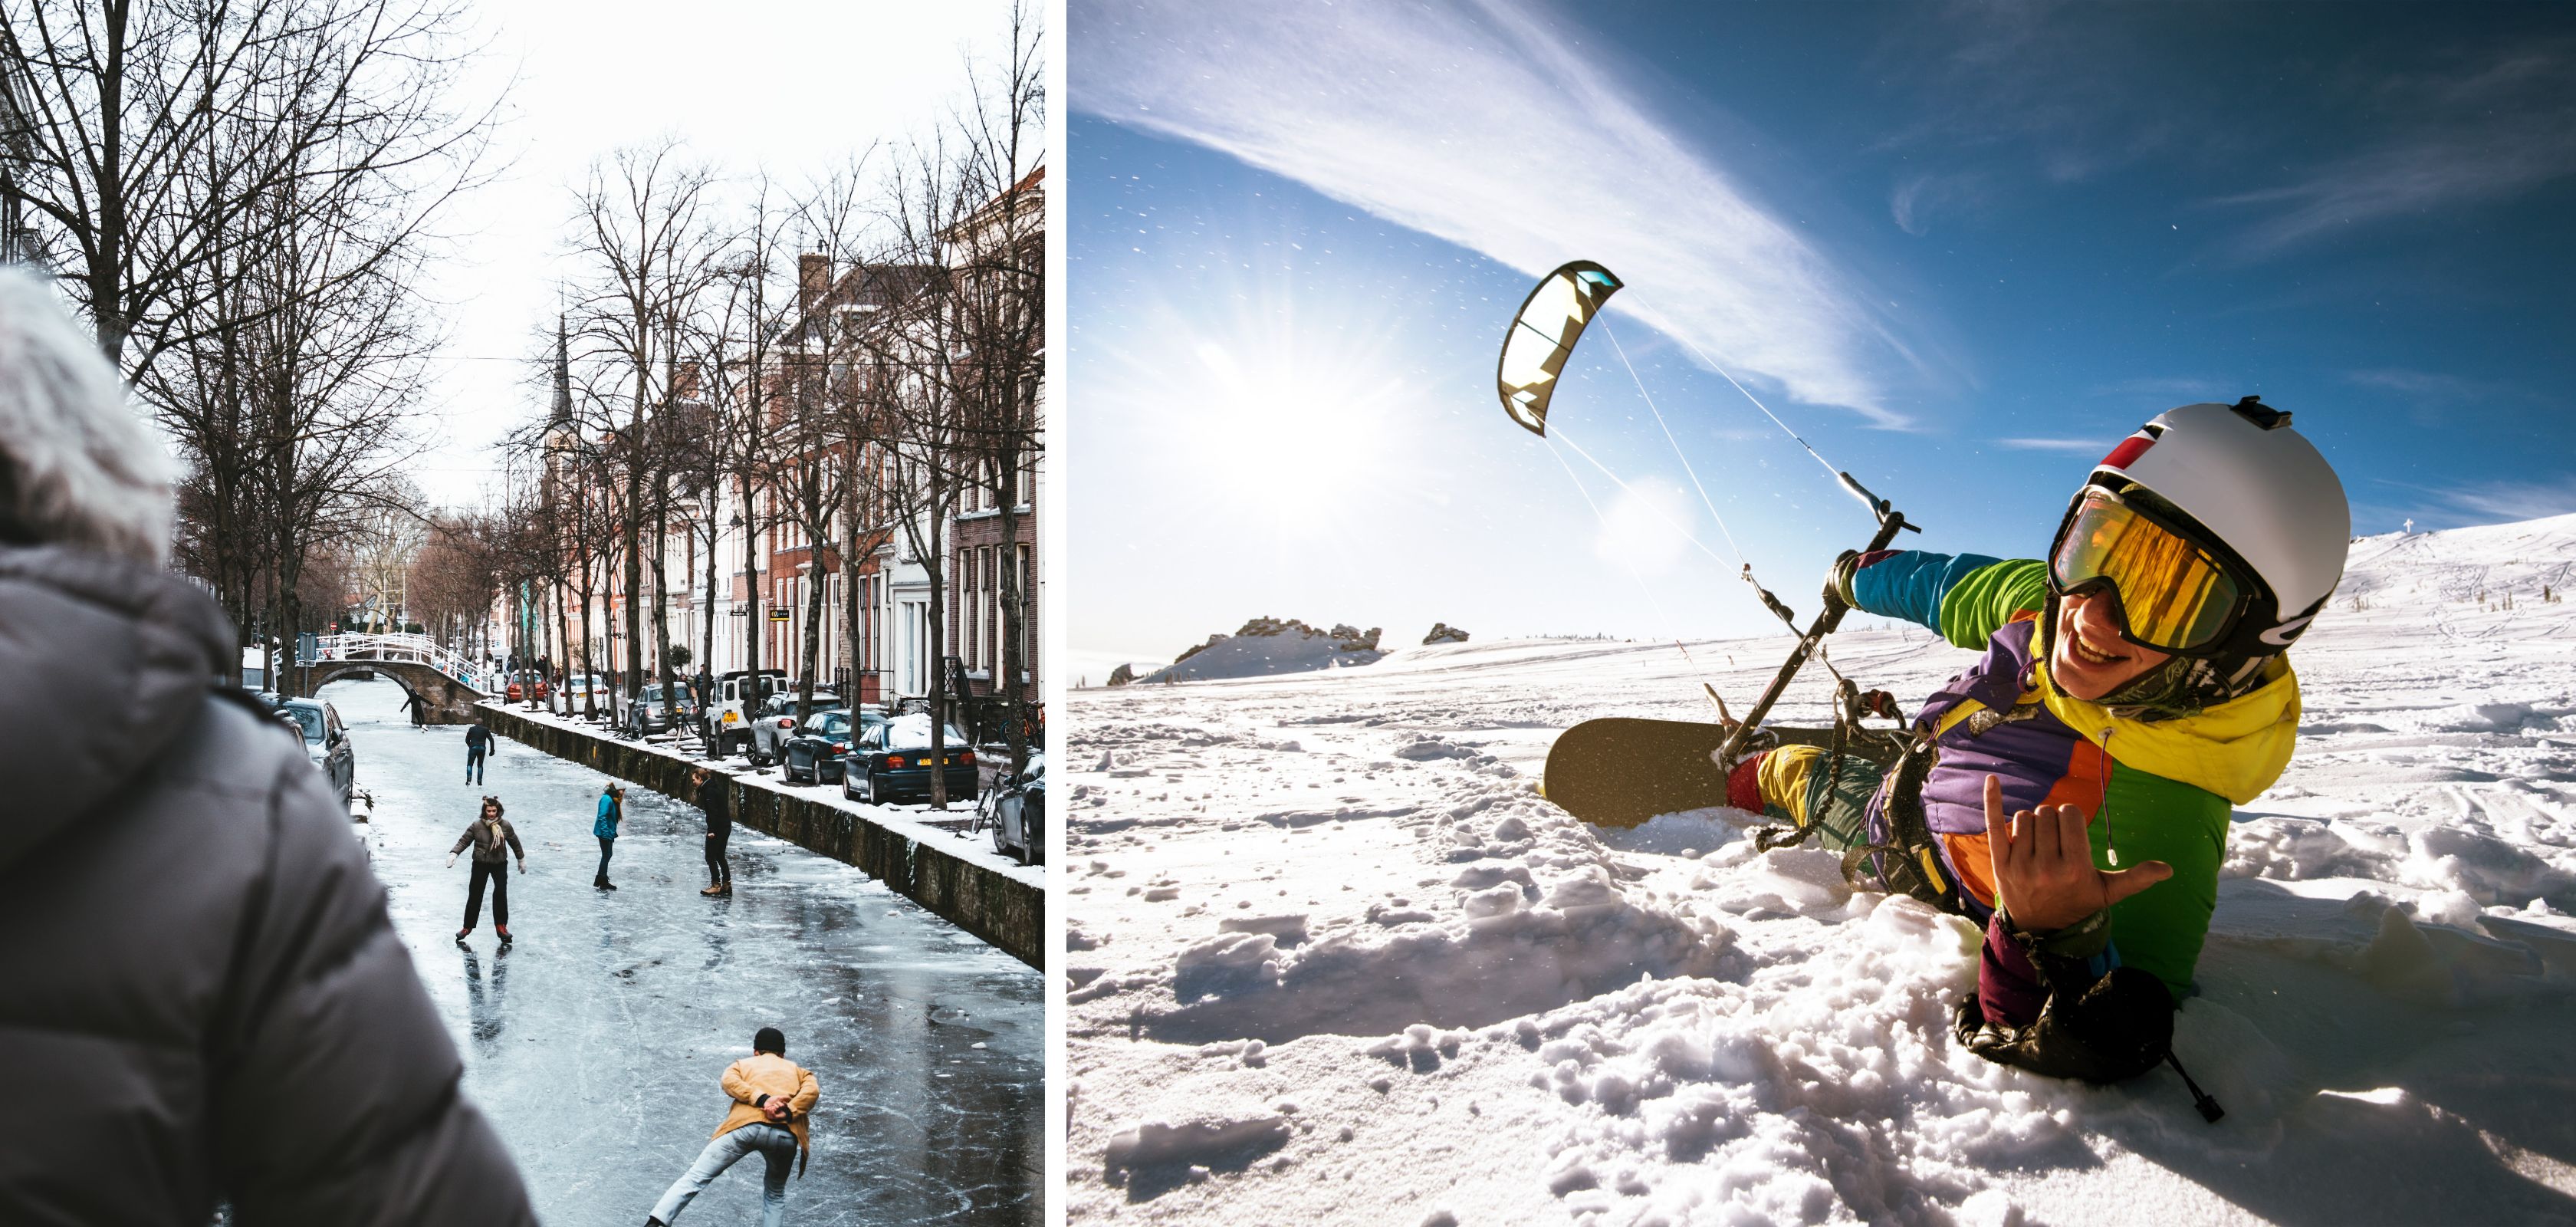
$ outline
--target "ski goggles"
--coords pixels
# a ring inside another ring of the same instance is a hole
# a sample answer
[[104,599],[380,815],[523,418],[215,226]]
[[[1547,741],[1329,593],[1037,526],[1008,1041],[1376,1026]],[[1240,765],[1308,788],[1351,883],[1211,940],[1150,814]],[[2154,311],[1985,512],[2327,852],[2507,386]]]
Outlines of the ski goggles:
[[2051,589],[2063,597],[2108,589],[2117,596],[2124,637],[2134,643],[2168,653],[2193,654],[2214,650],[2228,639],[2250,602],[2251,594],[2228,564],[2204,547],[2154,519],[2109,489],[2092,485],[2081,492],[2060,529],[2049,562]]

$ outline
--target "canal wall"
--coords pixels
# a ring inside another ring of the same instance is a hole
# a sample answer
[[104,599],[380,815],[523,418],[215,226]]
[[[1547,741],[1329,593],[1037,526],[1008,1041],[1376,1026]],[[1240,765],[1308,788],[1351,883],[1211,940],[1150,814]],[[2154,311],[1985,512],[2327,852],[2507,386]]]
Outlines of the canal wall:
[[477,707],[495,733],[542,751],[693,805],[689,774],[704,765],[728,782],[735,822],[854,866],[973,935],[1035,967],[1043,967],[1044,889],[940,844],[955,837],[878,822],[863,812],[781,789],[765,778],[740,776],[721,765],[701,763],[658,746],[530,718],[495,702]]

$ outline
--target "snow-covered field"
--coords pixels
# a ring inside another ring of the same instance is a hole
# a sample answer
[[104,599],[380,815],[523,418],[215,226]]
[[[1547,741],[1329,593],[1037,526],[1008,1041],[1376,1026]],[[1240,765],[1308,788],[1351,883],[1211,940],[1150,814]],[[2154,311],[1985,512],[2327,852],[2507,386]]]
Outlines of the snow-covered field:
[[[2514,525],[2362,539],[2333,606],[2294,654],[2306,694],[2299,753],[2278,787],[2238,812],[2213,933],[2177,1029],[2177,1054],[2228,1115],[2206,1125],[2170,1070],[2105,1090],[1989,1065],[1948,1038],[1949,1005],[1974,985],[1975,930],[1909,901],[1845,888],[1834,856],[1808,848],[1757,855],[1733,810],[1666,816],[1635,832],[1597,832],[1563,817],[1532,791],[1551,737],[1579,719],[1614,714],[1706,718],[1697,678],[1670,644],[1508,642],[1400,650],[1376,665],[1284,678],[1073,692],[1067,864],[1071,1216],[1252,1223],[1829,1222],[2029,1224],[2576,1222],[2576,610],[2538,595],[2576,585],[2576,515]],[[1913,703],[1969,658],[1923,633],[1879,630],[1837,636],[1836,666]],[[1786,653],[1781,638],[1692,645],[1722,692],[1749,699]],[[1812,667],[1780,714],[1784,724],[1821,720],[1823,692]]]

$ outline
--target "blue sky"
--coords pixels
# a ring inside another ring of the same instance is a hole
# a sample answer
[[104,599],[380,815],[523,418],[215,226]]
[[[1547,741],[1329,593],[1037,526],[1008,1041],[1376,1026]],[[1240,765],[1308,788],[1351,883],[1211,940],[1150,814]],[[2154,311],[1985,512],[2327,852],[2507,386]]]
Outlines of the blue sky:
[[[2178,403],[2256,393],[2294,415],[2344,476],[2357,532],[2486,523],[2576,510],[2576,87],[2576,6],[2340,4],[1203,5],[1072,0],[1068,14],[1069,393],[1065,440],[1068,630],[1076,668],[1157,659],[1256,614],[1384,626],[1391,641],[1415,642],[1436,618],[1478,634],[1734,635],[1760,632],[1768,619],[1734,575],[1740,557],[1804,614],[1824,563],[1869,535],[1867,514],[1688,347],[1724,366],[1819,450],[1925,525],[1924,548],[2027,556],[2039,552],[2089,463],[2146,417]],[[1509,425],[1495,401],[1492,369],[1505,322],[1540,272],[1573,257],[1601,260],[1629,284],[1571,363],[1552,420],[1627,485]]]

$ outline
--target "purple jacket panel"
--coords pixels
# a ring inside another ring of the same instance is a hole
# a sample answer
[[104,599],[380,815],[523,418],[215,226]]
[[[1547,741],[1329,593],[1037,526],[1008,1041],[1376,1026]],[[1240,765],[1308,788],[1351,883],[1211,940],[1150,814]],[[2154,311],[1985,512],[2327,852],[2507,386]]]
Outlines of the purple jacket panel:
[[[2081,736],[2043,707],[2026,719],[1996,725],[1982,735],[1972,735],[1963,721],[1939,738],[1940,757],[1923,784],[1922,800],[1927,826],[1938,834],[1981,834],[1985,828],[1983,785],[1988,773],[2000,778],[2008,811],[2039,806],[2065,776]],[[1949,681],[1926,702],[1916,721],[1917,729],[1933,727],[1964,701],[1972,699],[1998,714],[2014,707],[2032,662],[2036,621],[2010,623],[1994,634],[1981,661]],[[1888,839],[1882,796],[1873,798],[1870,815],[1873,839]],[[1982,920],[1986,909],[1969,898],[1970,910]],[[1940,853],[1948,863],[1948,842],[1940,841]]]

